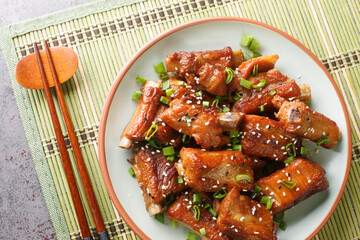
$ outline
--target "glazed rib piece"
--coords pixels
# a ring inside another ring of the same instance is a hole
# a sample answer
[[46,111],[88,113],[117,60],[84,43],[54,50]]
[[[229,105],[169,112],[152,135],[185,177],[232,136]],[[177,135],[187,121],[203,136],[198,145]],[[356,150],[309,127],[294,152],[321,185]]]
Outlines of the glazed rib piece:
[[242,144],[244,154],[252,156],[266,157],[267,158],[279,161],[283,161],[290,156],[286,150],[286,145],[293,142],[297,151],[300,148],[301,142],[296,136],[283,130],[279,122],[268,118],[255,115],[246,115],[243,121],[242,129],[243,133],[240,142],[241,146]]
[[300,101],[294,101],[290,102],[283,98],[279,97],[275,97],[272,101],[274,105],[279,111],[275,116],[279,119],[280,123],[284,129],[288,132],[298,135],[316,142],[327,137],[329,141],[320,145],[326,148],[333,148],[341,137],[341,133],[336,123],[322,114],[315,111],[310,108],[304,103]]
[[245,88],[240,85],[240,80],[241,78],[248,79],[251,75],[255,66],[257,65],[258,67],[258,71],[259,73],[264,72],[266,72],[274,68],[275,64],[279,57],[278,55],[270,55],[268,56],[262,56],[255,58],[253,58],[249,60],[244,62],[239,66],[235,69],[236,76],[230,83],[228,87],[229,94],[230,93],[234,92],[232,91],[242,92],[242,90],[246,91]]
[[127,125],[123,132],[120,140],[119,147],[129,149],[132,145],[134,141],[141,141],[145,140],[146,133],[152,124],[152,122],[155,118],[160,99],[164,92],[160,88],[162,82],[156,81],[147,81],[144,86],[142,90],[143,94],[139,100],[138,105],[130,121]]
[[[200,215],[199,221],[194,220],[193,203],[193,197],[194,191],[189,192],[186,192],[179,197],[174,203],[170,205],[166,212],[166,217],[179,222],[192,230],[202,237],[202,239],[209,240],[232,240],[224,234],[222,234],[219,230],[216,225],[216,219],[210,212],[199,205]],[[210,199],[204,194],[201,194],[203,203],[203,206],[205,202],[210,203]],[[201,235],[199,231],[204,227],[206,231],[206,235]]]
[[222,135],[223,131],[220,126],[217,116],[218,111],[216,108],[212,107],[207,108],[200,105],[193,105],[187,104],[187,102],[183,100],[176,99],[170,102],[170,107],[164,111],[161,117],[163,121],[171,127],[180,132],[193,137],[197,143],[202,146],[202,148],[208,149],[212,147],[215,148],[228,143],[231,140],[226,137]]
[[[301,201],[316,193],[328,188],[329,184],[325,176],[325,170],[317,163],[305,159],[297,158],[290,164],[283,169],[279,170],[272,174],[257,181],[256,185],[262,188],[258,195],[258,200],[263,196],[268,196],[274,200],[271,210],[275,215],[292,207]],[[293,188],[290,189],[280,182],[284,180],[286,181],[284,183]]]
[[[258,164],[250,158],[239,151],[231,151],[227,150],[219,151],[202,151],[201,149],[189,148],[183,147],[180,152],[181,161],[175,165],[179,175],[184,177],[186,185],[198,191],[214,192],[224,187],[229,190],[234,187],[236,187],[240,190],[249,191],[253,185],[253,172],[252,168]],[[236,180],[236,177],[241,174],[249,176],[251,180],[249,183],[247,180]]]
[[251,240],[276,240],[276,227],[273,222],[273,215],[265,207],[249,197],[244,195],[240,195],[238,189],[233,188],[221,202],[219,215],[217,219],[217,226],[220,230],[234,239]]
[[[195,84],[199,84],[205,88],[209,93],[220,96],[224,96],[227,92],[227,85],[225,82],[226,76],[225,67],[230,67],[234,68],[238,66],[242,63],[243,59],[241,50],[235,51],[233,52],[230,46],[220,50],[193,52],[183,52],[173,53],[167,56],[165,62],[167,71],[172,72],[176,72],[180,77],[195,80]],[[194,84],[193,80],[188,82]]]
[[220,126],[221,127],[223,131],[235,131],[239,130],[240,126],[241,123],[245,115],[246,114],[244,114],[240,112],[223,112],[218,114],[218,118]]
[[162,203],[166,196],[172,193],[180,192],[185,187],[183,184],[179,184],[177,179],[178,175],[174,163],[167,160],[165,156],[162,153],[156,152],[147,145],[143,145],[141,146],[136,146],[133,152],[134,170],[140,187],[143,193],[146,208],[150,216],[155,215],[163,211]]

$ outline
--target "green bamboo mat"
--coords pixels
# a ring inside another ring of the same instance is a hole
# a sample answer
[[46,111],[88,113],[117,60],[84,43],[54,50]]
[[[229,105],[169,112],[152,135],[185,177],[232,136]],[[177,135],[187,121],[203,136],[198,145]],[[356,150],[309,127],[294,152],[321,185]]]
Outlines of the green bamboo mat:
[[[360,187],[358,183],[360,179],[360,119],[359,115],[360,73],[360,4],[358,0],[238,0],[190,0],[178,1],[174,0],[120,1],[110,0],[87,5],[27,22],[14,25],[1,30],[0,38],[17,102],[31,151],[33,160],[57,237],[61,239],[76,239],[81,237],[63,170],[44,94],[42,90],[26,90],[16,83],[13,72],[17,61],[34,51],[32,45],[36,41],[41,45],[41,40],[47,39],[51,46],[61,45],[71,47],[78,53],[80,62],[78,70],[72,79],[62,86],[94,189],[101,208],[107,229],[112,239],[139,239],[136,235],[130,230],[114,208],[108,196],[101,177],[98,161],[97,139],[100,114],[107,92],[120,69],[135,52],[148,41],[164,31],[179,24],[195,19],[217,16],[233,16],[254,19],[274,26],[292,35],[312,51],[324,64],[335,80],[344,98],[349,114],[352,132],[353,154],[349,179],[341,201],[329,221],[314,239],[347,239],[351,240],[360,238]],[[85,206],[87,216],[91,215],[88,206]],[[71,151],[67,135],[64,131],[69,150]],[[93,232],[95,228],[91,219],[90,225]],[[85,199],[84,190],[80,195]],[[79,176],[76,172],[76,178],[79,183]],[[59,106],[54,98],[58,111]]]

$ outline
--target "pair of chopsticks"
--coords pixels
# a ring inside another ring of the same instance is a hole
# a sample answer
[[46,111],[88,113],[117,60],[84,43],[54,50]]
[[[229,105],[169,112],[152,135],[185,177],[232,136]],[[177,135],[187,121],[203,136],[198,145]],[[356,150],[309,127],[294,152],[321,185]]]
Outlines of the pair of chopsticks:
[[[50,66],[55,85],[57,95],[65,122],[69,137],[76,161],[80,176],[91,211],[96,228],[97,231],[101,240],[109,239],[95,196],[86,167],[84,162],[76,135],[65,101],[58,77],[55,68],[47,42],[44,40],[44,45],[46,53]],[[34,43],[34,46],[42,80],[49,108],[52,121],[62,160],[71,195],[73,201],[81,232],[83,239],[88,240],[92,239],[89,227],[76,183],[73,171],[62,132],[53,101],[40,54],[37,43]]]

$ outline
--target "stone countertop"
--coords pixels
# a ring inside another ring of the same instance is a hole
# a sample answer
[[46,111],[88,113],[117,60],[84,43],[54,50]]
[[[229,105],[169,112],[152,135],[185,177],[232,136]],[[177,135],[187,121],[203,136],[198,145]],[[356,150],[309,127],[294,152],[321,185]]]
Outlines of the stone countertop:
[[[40,186],[31,157],[9,78],[3,55],[1,52],[0,63],[0,155],[0,226],[0,239],[55,239],[55,235],[46,205],[42,195]],[[94,0],[16,0],[1,0],[0,17],[0,27],[5,26],[25,20],[38,17],[44,15],[82,4],[94,1]]]

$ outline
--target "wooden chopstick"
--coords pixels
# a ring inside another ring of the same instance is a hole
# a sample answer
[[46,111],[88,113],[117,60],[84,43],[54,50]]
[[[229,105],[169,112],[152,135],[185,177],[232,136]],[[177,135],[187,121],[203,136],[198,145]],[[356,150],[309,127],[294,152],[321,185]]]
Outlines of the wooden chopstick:
[[55,133],[59,148],[60,154],[68,183],[75,210],[78,220],[80,229],[83,239],[89,240],[92,239],[85,213],[83,207],[78,189],[76,183],[69,156],[67,151],[66,146],[60,125],[59,120],[57,116],[54,104],[44,69],[42,61],[38,47],[36,43],[34,43],[34,46],[39,67],[41,76],[48,105]]
[[47,55],[54,82],[57,95],[60,105],[62,113],[68,133],[70,141],[73,151],[79,172],[81,180],[83,184],[85,192],[90,208],[97,231],[101,240],[105,239],[109,239],[108,233],[107,233],[95,195],[84,161],[75,131],[70,117],[59,81],[53,61],[51,55],[47,41],[44,41],[44,45]]

